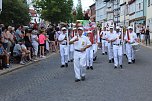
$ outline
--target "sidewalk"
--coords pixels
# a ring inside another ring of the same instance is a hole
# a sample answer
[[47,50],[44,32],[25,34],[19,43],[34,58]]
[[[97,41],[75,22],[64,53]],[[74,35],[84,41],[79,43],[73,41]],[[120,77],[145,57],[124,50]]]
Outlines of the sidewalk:
[[41,61],[42,60],[49,58],[51,56],[56,54],[58,52],[54,53],[48,53],[45,58],[40,58],[36,61],[33,61],[28,63],[24,65],[18,64],[10,64],[10,68],[5,69],[1,70],[0,71],[0,76],[11,72],[19,69],[27,66]]
[[142,43],[139,44],[150,49],[152,49],[152,41],[151,39],[151,44],[146,46],[145,42],[144,44]]

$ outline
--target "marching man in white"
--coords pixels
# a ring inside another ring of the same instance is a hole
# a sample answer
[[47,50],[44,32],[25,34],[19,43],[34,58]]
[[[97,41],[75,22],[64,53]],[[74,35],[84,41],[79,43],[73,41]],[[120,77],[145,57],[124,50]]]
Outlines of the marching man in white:
[[68,43],[68,38],[66,37],[68,37],[67,33],[67,29],[64,27],[60,30],[62,30],[61,34],[59,35],[58,40],[60,45],[60,49],[61,61],[61,68],[66,66],[67,68],[68,66],[68,45],[67,41]]
[[70,40],[69,44],[74,44],[74,51],[75,49],[74,54],[74,65],[75,77],[75,79],[76,77],[75,82],[79,82],[80,80],[84,81],[85,80],[86,70],[86,49],[90,47],[92,45],[88,37],[84,36],[83,33],[83,29],[84,31],[83,27],[79,27],[78,30],[77,35],[78,33],[78,35],[74,37]]
[[114,62],[113,53],[113,47],[112,40],[114,36],[113,26],[110,26],[110,30],[107,34],[106,37],[106,41],[108,41],[108,51],[109,63],[110,63]]
[[119,64],[121,69],[122,67],[122,34],[121,34],[119,26],[117,26],[116,29],[116,33],[114,33],[113,43],[113,47],[114,61],[114,68],[118,68],[118,66]]
[[135,32],[133,32],[133,28],[130,26],[129,25],[128,30],[126,34],[124,40],[125,38],[126,44],[126,49],[128,60],[128,64],[135,63],[135,53],[131,44],[138,42],[138,40],[137,36]]
[[107,45],[106,36],[106,32],[107,34],[106,28],[105,26],[103,32],[102,30],[100,34],[102,41],[102,53],[104,56],[105,52],[107,55],[106,43]]
[[[87,62],[86,60],[87,64],[87,69],[89,69],[93,70],[93,46],[90,47],[86,49],[87,55]],[[94,39],[92,31],[88,31],[88,34],[87,35],[91,43],[93,44],[93,40],[94,42],[93,37]]]

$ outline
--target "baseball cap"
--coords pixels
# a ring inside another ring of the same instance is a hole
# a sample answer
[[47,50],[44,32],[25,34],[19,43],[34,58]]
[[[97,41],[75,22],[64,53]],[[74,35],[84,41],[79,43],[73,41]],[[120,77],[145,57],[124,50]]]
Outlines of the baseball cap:
[[66,30],[66,28],[64,27],[60,30]]
[[133,29],[133,27],[131,26],[129,26],[128,29]]
[[84,28],[82,27],[78,27],[78,30],[84,30]]
[[120,29],[120,27],[118,26],[116,26],[116,29]]
[[113,29],[113,26],[110,26],[110,29]]

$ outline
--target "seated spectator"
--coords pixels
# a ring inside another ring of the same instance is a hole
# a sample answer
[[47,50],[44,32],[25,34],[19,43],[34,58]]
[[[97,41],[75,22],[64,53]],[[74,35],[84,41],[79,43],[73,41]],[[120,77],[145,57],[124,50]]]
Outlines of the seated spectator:
[[5,49],[4,51],[3,44],[0,40],[0,58],[2,61],[1,65],[2,63],[2,67],[0,67],[0,69],[7,68],[9,68],[9,55],[6,51]]
[[23,40],[22,40],[21,48],[23,52],[24,52],[26,57],[25,56],[25,61],[29,61],[28,60],[32,61],[30,49],[29,51],[25,45],[25,41]]
[[26,54],[22,49],[21,44],[22,46],[22,40],[19,40],[17,44],[15,44],[13,52],[13,56],[17,57],[21,57],[21,59],[20,64],[24,65],[25,64],[25,60],[24,60],[26,56]]

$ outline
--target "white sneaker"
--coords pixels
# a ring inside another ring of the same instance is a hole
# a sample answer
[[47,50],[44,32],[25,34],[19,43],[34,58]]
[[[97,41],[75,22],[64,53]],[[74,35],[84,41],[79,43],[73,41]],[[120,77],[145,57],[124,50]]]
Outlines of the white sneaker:
[[45,58],[47,56],[42,56],[42,58]]
[[20,63],[21,65],[25,65],[25,64],[22,60]]

